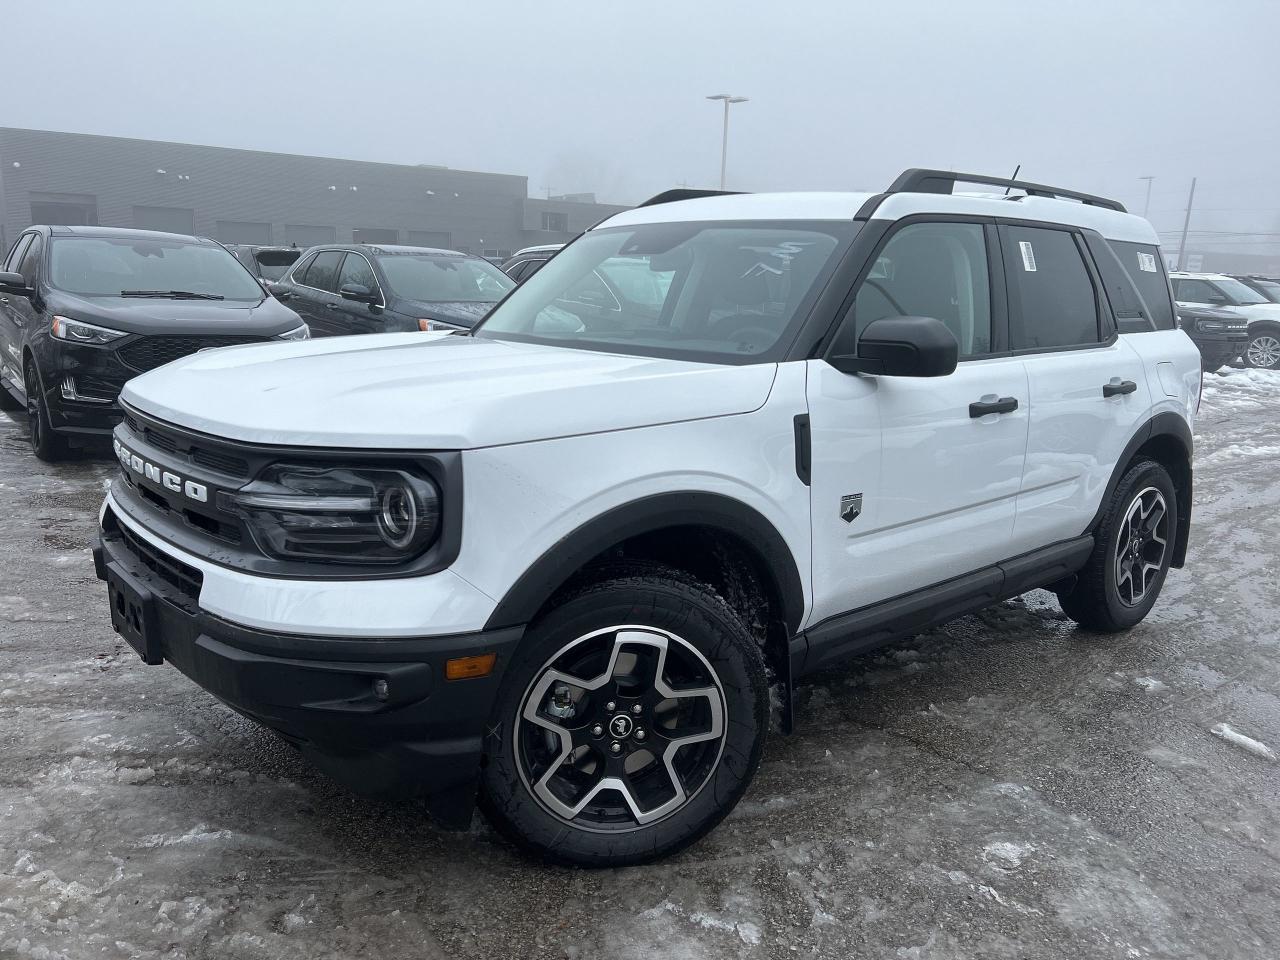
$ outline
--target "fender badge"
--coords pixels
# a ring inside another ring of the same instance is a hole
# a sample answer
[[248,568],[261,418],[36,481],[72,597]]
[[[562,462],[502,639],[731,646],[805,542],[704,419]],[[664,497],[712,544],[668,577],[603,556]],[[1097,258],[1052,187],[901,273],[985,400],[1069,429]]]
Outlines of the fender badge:
[[840,514],[841,519],[847,523],[851,523],[860,516],[862,509],[862,493],[855,493],[841,497]]

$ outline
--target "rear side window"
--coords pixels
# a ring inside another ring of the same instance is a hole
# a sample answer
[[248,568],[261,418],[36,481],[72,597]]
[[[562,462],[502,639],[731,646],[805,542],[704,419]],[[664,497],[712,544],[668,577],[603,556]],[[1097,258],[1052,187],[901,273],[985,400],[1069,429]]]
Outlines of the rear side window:
[[1092,344],[1100,341],[1098,302],[1091,277],[1074,234],[1068,231],[1018,226],[1003,226],[1001,233],[1010,304],[1010,345],[1013,350],[1049,349]]
[[321,290],[333,292],[337,292],[337,278],[344,255],[344,251],[322,251],[316,255],[315,259],[307,269],[305,285]]
[[[1170,286],[1159,249],[1153,245],[1128,242],[1110,241],[1109,245],[1132,283],[1139,293],[1150,320],[1156,330],[1176,329],[1175,313],[1170,293]],[[1107,258],[1098,255],[1099,267],[1110,295],[1112,286],[1103,262]],[[1117,318],[1121,332],[1131,332],[1121,320],[1116,303],[1112,300],[1113,310],[1117,310]]]

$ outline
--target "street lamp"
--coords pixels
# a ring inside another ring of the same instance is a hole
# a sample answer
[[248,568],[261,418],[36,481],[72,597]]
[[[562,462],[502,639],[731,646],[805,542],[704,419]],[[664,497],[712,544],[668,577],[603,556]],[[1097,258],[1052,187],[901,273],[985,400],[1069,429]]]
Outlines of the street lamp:
[[705,99],[723,101],[724,108],[723,117],[722,150],[720,180],[720,189],[725,191],[726,183],[727,145],[729,114],[729,106],[733,104],[747,102],[749,98],[722,94],[707,96]]

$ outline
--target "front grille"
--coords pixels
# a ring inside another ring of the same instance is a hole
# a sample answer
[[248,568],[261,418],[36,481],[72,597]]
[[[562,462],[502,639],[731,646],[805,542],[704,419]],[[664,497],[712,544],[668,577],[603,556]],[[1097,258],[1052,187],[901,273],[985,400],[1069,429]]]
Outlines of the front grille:
[[247,460],[237,457],[208,450],[197,446],[192,448],[190,453],[192,462],[234,476],[247,476],[250,468]]
[[119,349],[119,355],[123,363],[137,371],[144,372],[205,349],[251,343],[265,342],[266,338],[253,336],[191,336],[173,335],[169,336],[145,336]]
[[200,571],[174,558],[167,556],[136,536],[126,527],[117,521],[113,514],[109,512],[104,519],[104,531],[118,533],[124,547],[141,564],[192,602],[197,602],[204,579]]
[[212,449],[198,438],[143,423],[132,414],[126,414],[125,421],[131,433],[141,438],[154,448],[179,456],[191,463],[206,467],[234,477],[248,478],[251,468],[248,459]]

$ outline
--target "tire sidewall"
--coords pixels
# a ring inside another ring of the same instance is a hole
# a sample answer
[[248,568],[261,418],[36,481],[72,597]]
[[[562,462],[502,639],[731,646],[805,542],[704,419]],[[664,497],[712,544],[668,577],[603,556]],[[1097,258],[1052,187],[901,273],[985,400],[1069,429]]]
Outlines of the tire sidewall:
[[[1113,620],[1125,626],[1132,626],[1143,620],[1157,600],[1167,576],[1174,550],[1179,512],[1175,488],[1167,471],[1157,463],[1147,462],[1133,469],[1123,480],[1114,500],[1112,512],[1105,527],[1105,558],[1103,569],[1106,603]],[[1139,604],[1131,606],[1121,601],[1116,580],[1116,555],[1123,520],[1138,493],[1150,487],[1157,489],[1164,497],[1168,510],[1168,541],[1159,574],[1144,598]]]
[[[692,602],[674,584],[641,585],[625,580],[590,590],[558,607],[529,631],[506,672],[486,734],[486,764],[482,773],[481,806],[498,828],[519,845],[545,858],[587,866],[615,866],[648,861],[691,843],[715,826],[740,799],[758,764],[768,723],[768,690],[759,649],[724,605]],[[551,657],[574,640],[593,631],[619,625],[651,626],[675,634],[699,650],[716,673],[725,695],[725,740],[718,765],[687,804],[656,823],[628,832],[593,832],[576,828],[545,808],[529,789],[519,769],[513,737],[515,719],[529,687]]]

